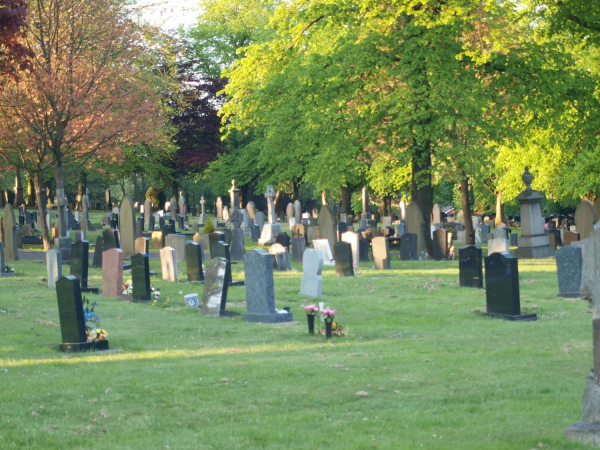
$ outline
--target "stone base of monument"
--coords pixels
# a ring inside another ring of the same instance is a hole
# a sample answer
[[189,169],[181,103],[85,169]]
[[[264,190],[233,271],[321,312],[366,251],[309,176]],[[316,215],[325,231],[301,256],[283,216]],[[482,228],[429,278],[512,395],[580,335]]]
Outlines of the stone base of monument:
[[245,281],[231,281],[228,285],[228,287],[243,287],[245,285],[244,282]]
[[537,321],[537,314],[517,315],[513,315],[494,313],[483,312],[482,314],[489,317],[508,320],[511,321]]
[[14,277],[15,275],[15,273],[13,272],[4,272],[0,273],[0,278],[7,277]]
[[581,297],[581,293],[579,292],[574,292],[572,293],[561,293],[557,294],[557,297],[560,298],[579,298]]
[[93,288],[87,287],[89,288],[81,288],[81,292],[84,293],[100,294],[99,293],[99,288]]
[[600,446],[600,423],[576,422],[568,428],[565,432],[566,437],[570,440],[580,442],[597,446]]
[[565,432],[566,437],[571,440],[600,446],[600,386],[597,385],[594,379],[593,369],[588,376],[582,402],[583,408],[583,421],[574,423]]
[[261,314],[247,313],[242,316],[244,322],[263,323],[274,323],[293,322],[293,313],[283,313],[265,314]]
[[109,350],[109,344],[108,340],[104,340],[100,341],[93,342],[73,343],[66,343],[60,344],[60,351],[70,353],[92,351],[105,351]]
[[522,259],[529,259],[546,258],[554,256],[555,250],[551,245],[543,245],[545,246],[533,247],[518,247],[515,251],[515,257]]

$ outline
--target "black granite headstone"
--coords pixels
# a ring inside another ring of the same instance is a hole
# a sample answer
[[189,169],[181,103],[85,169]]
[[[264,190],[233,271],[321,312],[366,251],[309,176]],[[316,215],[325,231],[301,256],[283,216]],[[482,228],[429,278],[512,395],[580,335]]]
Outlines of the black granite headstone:
[[139,253],[131,257],[132,292],[132,301],[137,302],[147,302],[152,300],[152,297],[150,281],[149,260],[147,253]]
[[256,224],[254,224],[251,228],[251,236],[252,242],[258,242],[258,240],[260,237],[260,226]]
[[459,249],[459,271],[460,287],[466,287],[483,288],[483,261],[482,250],[480,247],[472,246],[468,246]]
[[188,282],[197,283],[204,282],[204,277],[202,259],[202,253],[201,246],[196,242],[187,242],[186,245],[186,252],[185,250],[188,281]]
[[433,259],[438,260],[447,259],[448,253],[448,242],[447,231],[442,229],[436,229],[433,234]]
[[351,244],[346,242],[337,242],[334,246],[333,255],[335,262],[336,277],[343,277],[354,276],[353,267],[353,262]]
[[299,236],[301,237],[294,237],[292,240],[292,254],[294,262],[298,262],[302,263],[304,251],[306,247],[305,241],[305,237]]
[[291,240],[288,234],[284,232],[285,233],[278,233],[276,237],[276,243],[278,243],[282,245],[288,252],[289,254],[289,249],[291,242]]
[[359,237],[359,261],[362,262],[369,262],[369,252],[370,244],[369,240]]
[[486,300],[487,308],[487,312],[483,314],[493,317],[504,318],[511,320],[532,321],[537,319],[537,314],[521,315],[518,266],[518,258],[513,257],[508,253],[494,253],[485,259]]
[[87,339],[83,304],[79,280],[72,276],[68,276],[59,278],[56,283],[56,288],[62,339],[60,350],[64,352],[77,352],[95,349],[100,350],[108,350],[108,341],[104,340],[96,342],[88,342]]
[[177,216],[177,226],[180,232],[184,230],[184,217],[182,216]]
[[103,238],[102,236],[98,236],[96,240],[96,244],[95,245],[93,262],[92,267],[95,268],[102,268],[102,262],[103,242]]
[[338,241],[341,241],[342,239],[342,234],[348,231],[348,224],[345,222],[339,222],[337,225]]
[[83,240],[74,243],[71,248],[72,254],[71,253],[70,274],[79,280],[82,292],[89,292],[97,294],[100,290],[97,288],[89,288],[88,285],[89,257],[89,241]]
[[402,260],[418,260],[418,238],[417,234],[411,233],[405,233],[400,237],[401,247],[400,255]]

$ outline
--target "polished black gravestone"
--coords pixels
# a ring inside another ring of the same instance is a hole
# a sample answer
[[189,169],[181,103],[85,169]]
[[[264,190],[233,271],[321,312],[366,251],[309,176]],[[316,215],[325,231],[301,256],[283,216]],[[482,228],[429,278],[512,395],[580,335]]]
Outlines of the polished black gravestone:
[[112,228],[111,229],[107,229],[103,231],[102,235],[103,239],[103,251],[115,248],[120,248],[120,244],[118,231]]
[[204,283],[204,277],[202,255],[202,250],[200,245],[196,242],[188,242],[185,247],[186,263],[187,270],[188,282],[193,283]]
[[459,274],[460,286],[462,287],[483,288],[483,261],[482,250],[480,247],[472,246],[468,246],[459,249]]
[[335,269],[337,277],[345,277],[354,276],[353,267],[353,262],[351,244],[346,242],[337,242],[334,246],[333,251],[333,255],[335,262]]
[[244,262],[246,285],[246,297],[247,313],[243,315],[243,320],[247,322],[275,323],[284,322],[293,322],[293,314],[284,310],[278,311],[275,306],[273,271],[274,261],[274,256],[261,249],[256,249],[248,252],[244,258]]
[[341,241],[342,239],[342,234],[348,231],[348,224],[345,222],[339,222],[337,225],[338,241]]
[[152,295],[150,281],[149,259],[147,253],[139,253],[131,257],[132,285],[133,283],[132,292],[132,302],[148,302],[152,300]]
[[94,268],[102,268],[102,262],[103,242],[103,238],[102,236],[98,236],[96,240],[96,244],[95,244],[93,261],[92,266]]
[[57,298],[62,339],[62,343],[60,346],[60,351],[67,352],[77,352],[91,350],[108,350],[109,345],[107,340],[92,342],[87,342],[83,304],[79,280],[72,276],[68,276],[59,278],[56,283]]
[[556,260],[559,291],[558,297],[567,298],[576,298],[580,297],[580,288],[582,277],[582,270],[583,266],[582,255],[582,248],[576,246],[568,245],[556,250],[555,254]]
[[76,277],[80,282],[81,292],[86,292],[97,294],[99,293],[99,288],[92,288],[88,287],[89,257],[89,241],[84,240],[73,243],[70,266],[70,275]]
[[213,259],[218,257],[226,259],[228,268],[226,276],[226,280],[229,287],[233,287],[244,286],[244,281],[232,281],[231,264],[229,246],[227,243],[219,241],[212,245],[212,253]]
[[359,261],[362,262],[369,262],[369,251],[370,245],[369,240],[359,237]]
[[502,318],[514,321],[533,321],[537,320],[537,314],[521,315],[518,266],[518,258],[513,257],[508,253],[495,253],[485,258],[486,301],[487,307],[487,312],[482,314],[497,318]]
[[438,261],[443,259],[447,259],[448,255],[448,240],[447,231],[442,229],[436,229],[433,234],[433,259]]
[[251,238],[252,242],[258,242],[258,240],[260,237],[260,226],[256,224],[254,224],[251,228]]
[[216,256],[213,252],[213,246],[219,242],[225,242],[225,236],[223,232],[219,231],[214,231],[216,232],[213,232],[208,235],[209,249],[209,254],[211,259],[216,257]]
[[289,254],[289,249],[291,241],[290,236],[286,233],[278,233],[276,237],[276,243],[278,243],[285,247]]
[[180,232],[184,230],[184,217],[182,216],[177,216],[177,226]]
[[401,247],[400,254],[401,260],[418,260],[418,238],[417,234],[411,233],[405,233],[400,237]]

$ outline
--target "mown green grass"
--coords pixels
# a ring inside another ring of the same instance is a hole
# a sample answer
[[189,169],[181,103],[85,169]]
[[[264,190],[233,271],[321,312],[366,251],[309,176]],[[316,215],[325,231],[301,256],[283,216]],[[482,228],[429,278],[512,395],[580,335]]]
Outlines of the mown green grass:
[[[538,322],[518,323],[486,318],[475,310],[485,307],[485,291],[458,287],[458,262],[404,262],[394,257],[391,271],[376,271],[362,262],[355,278],[336,278],[332,267],[325,267],[322,302],[338,310],[337,320],[347,328],[348,336],[329,341],[308,334],[302,306],[314,301],[299,295],[301,266],[294,263],[292,272],[274,274],[278,307],[290,306],[297,322],[284,325],[247,324],[240,319],[209,318],[184,307],[183,294],[202,291],[200,286],[151,280],[170,304],[153,306],[97,296],[103,328],[107,329],[112,352],[66,356],[57,351],[61,340],[55,294],[47,288],[44,262],[16,261],[17,277],[0,281],[0,317],[0,448],[202,448],[357,448],[564,449],[587,448],[564,439],[564,429],[581,418],[581,399],[587,374],[592,366],[591,317],[586,302],[558,300],[555,260],[519,261],[522,309],[539,314]],[[245,288],[231,288],[228,301],[230,310],[245,312]],[[101,271],[91,268],[90,286],[101,286]],[[233,265],[234,279],[243,279],[243,263]],[[160,271],[158,260],[151,260],[151,269]],[[368,397],[357,397],[358,390],[368,392]]]

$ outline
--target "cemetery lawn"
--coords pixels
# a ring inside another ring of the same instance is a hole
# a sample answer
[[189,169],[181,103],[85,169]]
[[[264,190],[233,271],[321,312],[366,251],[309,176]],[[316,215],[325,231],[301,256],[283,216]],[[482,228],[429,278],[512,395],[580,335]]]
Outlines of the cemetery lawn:
[[[299,295],[301,266],[295,263],[293,272],[275,272],[277,307],[291,306],[296,323],[271,325],[244,323],[241,318],[207,318],[184,306],[183,294],[202,291],[201,286],[168,283],[153,277],[152,286],[159,286],[166,304],[136,304],[95,295],[103,326],[108,332],[112,353],[62,354],[57,351],[61,339],[55,293],[47,287],[44,261],[15,261],[17,277],[0,279],[0,448],[133,448],[218,448],[342,448],[571,449],[588,447],[565,440],[564,429],[582,418],[581,402],[586,378],[592,365],[591,315],[586,302],[559,299],[554,259],[520,261],[520,282],[523,313],[538,313],[538,322],[510,322],[484,317],[477,311],[485,309],[485,291],[458,287],[458,262],[402,262],[394,255],[391,271],[375,271],[362,262],[355,278],[336,278],[332,267],[325,267],[322,302],[338,311],[337,320],[346,328],[347,336],[330,340],[308,334],[303,306],[314,301]],[[237,287],[229,290],[228,310],[245,312],[245,289]],[[101,286],[101,272],[90,267],[90,287]],[[234,264],[234,279],[243,279],[243,263]],[[151,270],[160,271],[159,260],[151,259]],[[185,264],[178,264],[183,281]]]

